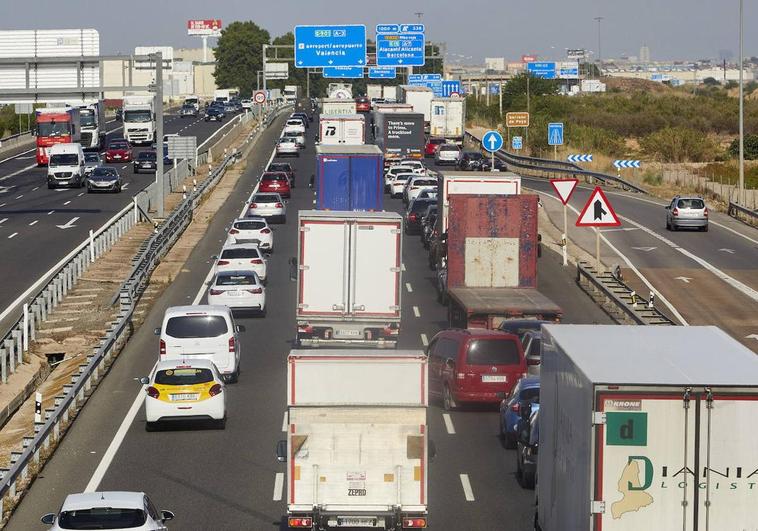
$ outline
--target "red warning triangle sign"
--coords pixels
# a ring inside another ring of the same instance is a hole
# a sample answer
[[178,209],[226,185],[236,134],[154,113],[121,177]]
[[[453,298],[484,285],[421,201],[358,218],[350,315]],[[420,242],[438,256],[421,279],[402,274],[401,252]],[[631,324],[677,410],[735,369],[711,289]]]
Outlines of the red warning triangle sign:
[[579,181],[577,178],[568,178],[566,179],[551,179],[550,182],[559,198],[565,206],[567,204],[571,196]]
[[589,199],[580,214],[576,222],[576,226],[583,227],[597,227],[620,226],[621,223],[602,189],[598,186],[593,191]]

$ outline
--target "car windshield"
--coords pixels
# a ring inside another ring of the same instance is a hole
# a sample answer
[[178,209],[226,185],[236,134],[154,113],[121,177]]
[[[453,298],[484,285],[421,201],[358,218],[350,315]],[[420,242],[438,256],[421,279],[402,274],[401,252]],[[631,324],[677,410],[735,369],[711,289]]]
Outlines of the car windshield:
[[124,112],[123,119],[124,122],[137,122],[139,123],[150,122],[152,118],[152,113],[148,110],[128,110]]
[[147,517],[144,510],[136,508],[128,508],[96,507],[96,508],[66,511],[62,511],[58,518],[57,524],[61,529],[72,530],[87,530],[96,529],[100,530],[137,528],[145,525]]
[[156,153],[153,151],[142,151],[144,152],[139,153],[138,158],[140,160],[151,161],[155,161],[156,159]]
[[217,277],[215,285],[220,286],[229,286],[252,285],[257,285],[255,274],[245,274],[243,275],[220,275]]
[[467,354],[467,363],[471,365],[517,365],[521,362],[516,341],[507,339],[476,339],[469,343]]
[[85,161],[88,162],[100,162],[100,158],[98,154],[96,153],[85,153]]
[[165,332],[168,336],[176,338],[193,338],[218,337],[228,332],[227,322],[223,316],[205,315],[189,315],[187,316],[179,316],[170,318],[167,323]]
[[73,153],[71,154],[56,154],[52,155],[49,161],[49,166],[67,166],[78,165],[79,161],[78,154]]
[[240,230],[260,230],[265,228],[267,224],[263,221],[253,220],[251,221],[242,221],[234,223],[234,228]]
[[196,368],[184,367],[180,368],[161,370],[157,371],[155,378],[155,383],[165,385],[191,385],[207,383],[214,381],[213,372],[207,368]]
[[54,137],[68,135],[70,134],[70,123],[66,122],[38,122],[37,126],[38,130],[38,136],[50,137]]
[[258,258],[260,257],[257,248],[234,248],[232,249],[227,249],[223,250],[221,255],[221,259],[239,259]]
[[539,398],[540,391],[540,387],[529,387],[531,388],[522,389],[519,395],[519,401],[530,401]]
[[409,212],[420,213],[426,211],[426,210],[431,203],[432,205],[434,201],[422,199],[421,200],[417,199],[417,200],[413,201],[409,208]]
[[689,198],[687,199],[679,199],[678,204],[678,208],[689,209],[704,209],[705,205],[703,200],[698,198]]
[[256,195],[253,200],[254,202],[261,203],[275,203],[280,201],[280,200],[277,196],[273,195],[264,195],[260,194],[262,195]]
[[118,176],[115,169],[108,167],[99,167],[92,171],[92,177]]

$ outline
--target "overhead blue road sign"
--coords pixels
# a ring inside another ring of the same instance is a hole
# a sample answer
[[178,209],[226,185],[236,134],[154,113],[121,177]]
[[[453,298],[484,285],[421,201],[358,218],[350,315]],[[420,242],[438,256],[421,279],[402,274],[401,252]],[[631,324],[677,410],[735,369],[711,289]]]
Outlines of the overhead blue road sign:
[[380,24],[376,26],[376,33],[396,33],[400,32],[400,26],[397,24]]
[[424,24],[401,24],[399,27],[399,33],[425,33],[425,28]]
[[578,79],[579,75],[579,66],[578,62],[570,62],[565,62],[559,63],[558,73],[558,77],[562,79]]
[[462,90],[460,81],[454,80],[447,80],[442,82],[442,97],[450,97],[454,93],[460,96],[462,95]]
[[523,141],[521,136],[516,136],[512,137],[512,149],[517,150],[521,150],[523,147]]
[[548,123],[548,144],[553,146],[562,145],[564,144],[564,123]]
[[491,130],[485,133],[482,139],[482,145],[487,151],[491,152],[495,152],[499,150],[503,147],[503,137],[499,132]]
[[528,62],[527,65],[527,70],[531,75],[542,78],[547,79],[554,79],[556,76],[556,62]]
[[376,47],[376,60],[377,66],[423,66],[425,63],[425,38],[423,33],[398,33],[396,34],[377,34]]
[[364,76],[363,67],[324,67],[322,73],[324,78],[363,78]]
[[366,30],[365,25],[343,25],[339,26],[295,26],[295,66],[302,68],[344,66],[362,66],[366,64]]
[[567,156],[567,161],[572,163],[583,162],[592,162],[593,158],[592,154],[572,154]]
[[372,79],[395,79],[397,74],[396,73],[396,69],[393,67],[370,67],[368,71],[368,77]]
[[489,91],[491,95],[498,95],[500,91],[500,86],[497,84],[493,84],[495,85],[490,85],[489,89],[491,89]]
[[641,164],[641,160],[616,160],[612,163],[617,169],[626,168],[640,168]]

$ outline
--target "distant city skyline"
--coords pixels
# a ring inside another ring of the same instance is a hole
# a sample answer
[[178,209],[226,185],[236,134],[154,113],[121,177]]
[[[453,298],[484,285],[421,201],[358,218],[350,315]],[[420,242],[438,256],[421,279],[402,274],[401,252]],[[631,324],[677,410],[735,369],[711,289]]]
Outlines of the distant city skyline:
[[[0,29],[96,28],[100,33],[102,54],[129,53],[137,46],[164,45],[176,47],[200,47],[200,39],[186,36],[186,20],[192,18],[221,18],[225,26],[236,20],[252,20],[270,32],[272,38],[290,31],[296,24],[365,23],[371,36],[376,23],[422,22],[426,25],[428,38],[436,42],[445,41],[451,58],[467,63],[484,63],[484,57],[502,57],[515,61],[523,54],[536,54],[547,59],[562,59],[565,48],[584,48],[597,53],[598,38],[596,17],[602,17],[600,37],[603,57],[638,56],[642,45],[648,46],[652,60],[736,58],[738,47],[738,1],[714,2],[693,2],[689,0],[642,0],[613,4],[599,0],[575,0],[571,2],[538,3],[486,0],[470,0],[464,4],[449,0],[394,2],[380,15],[351,0],[322,0],[269,3],[234,0],[218,0],[212,5],[205,0],[188,0],[165,2],[134,0],[116,7],[109,2],[93,3],[88,0],[71,0],[56,3],[33,1],[16,3],[12,10],[5,9],[0,24]],[[758,32],[745,31],[745,56],[758,55]],[[750,28],[758,13],[754,6],[747,4],[745,8],[745,29]]]

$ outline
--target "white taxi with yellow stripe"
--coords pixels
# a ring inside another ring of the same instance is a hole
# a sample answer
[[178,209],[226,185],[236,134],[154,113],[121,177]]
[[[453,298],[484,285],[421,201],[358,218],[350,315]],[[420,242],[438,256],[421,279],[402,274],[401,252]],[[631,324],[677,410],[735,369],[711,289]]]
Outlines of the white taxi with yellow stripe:
[[158,361],[149,377],[141,378],[140,382],[145,385],[147,394],[145,404],[146,428],[149,432],[154,429],[158,423],[169,421],[211,421],[220,429],[225,428],[226,414],[226,399],[225,384],[213,361],[203,359]]

